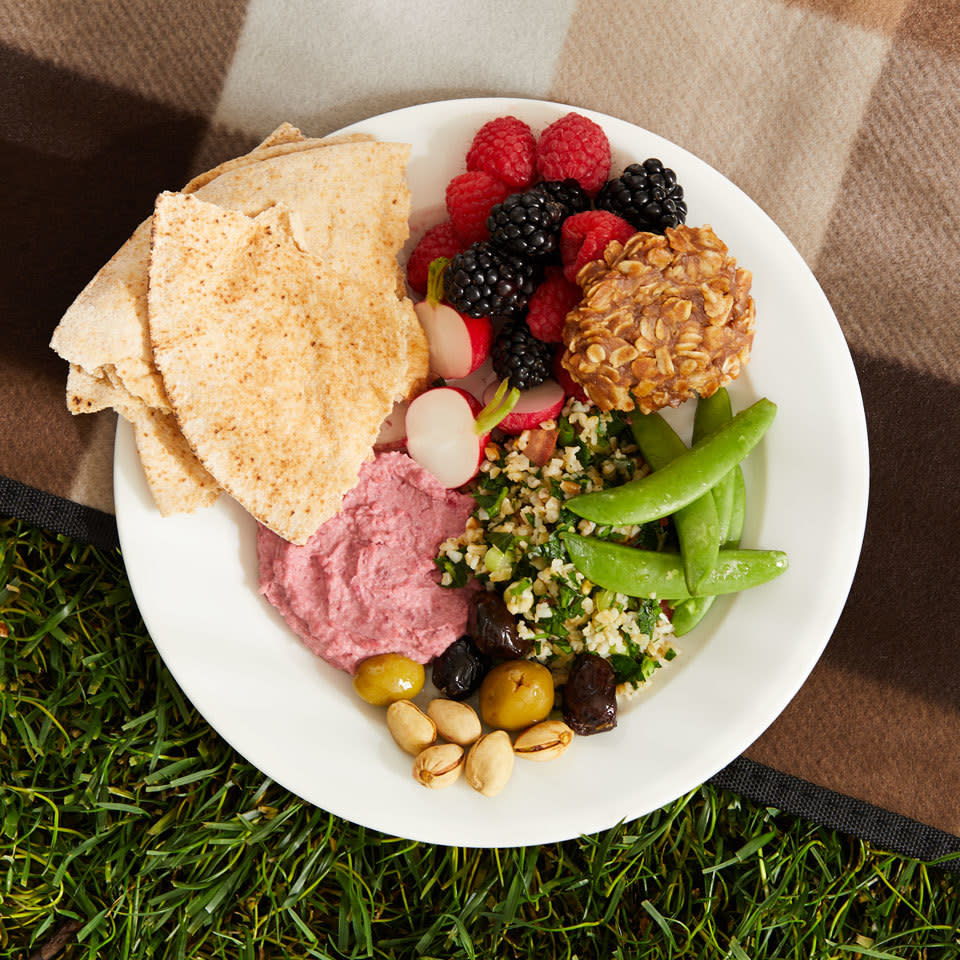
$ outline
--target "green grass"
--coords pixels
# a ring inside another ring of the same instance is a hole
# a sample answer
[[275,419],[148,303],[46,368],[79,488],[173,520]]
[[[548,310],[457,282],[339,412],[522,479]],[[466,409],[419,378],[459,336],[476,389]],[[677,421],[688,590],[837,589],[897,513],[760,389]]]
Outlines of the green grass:
[[898,856],[706,785],[649,816],[597,835],[537,848],[480,851],[420,844],[367,831],[310,806],[265,778],[217,737],[184,698],[157,656],[138,615],[118,552],[108,554],[8,519],[0,522],[0,959],[53,954],[60,933],[64,957],[262,960],[275,957],[748,958],[957,957],[960,953],[959,875]]

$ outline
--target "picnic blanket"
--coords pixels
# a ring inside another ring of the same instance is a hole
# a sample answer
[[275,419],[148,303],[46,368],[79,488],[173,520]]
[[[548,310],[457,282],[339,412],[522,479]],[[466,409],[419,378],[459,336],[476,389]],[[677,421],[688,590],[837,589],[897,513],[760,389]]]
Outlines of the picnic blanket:
[[71,417],[64,405],[65,364],[47,348],[52,329],[77,293],[151,210],[156,194],[250,147],[284,119],[315,137],[379,112],[432,100],[469,96],[520,96],[553,100],[613,114],[664,136],[695,152],[743,189],[780,225],[813,270],[833,306],[851,349],[864,398],[871,455],[870,506],[862,557],[847,606],[819,664],[785,712],[717,781],[757,799],[920,857],[960,848],[960,632],[957,628],[960,512],[955,480],[960,470],[960,323],[960,6],[944,0],[712,0],[691,4],[564,0],[527,5],[501,0],[421,5],[399,0],[206,0],[155,5],[144,0],[0,0],[0,71],[3,255],[0,259],[3,344],[0,348],[0,511],[103,544],[116,543],[112,494],[113,413]]

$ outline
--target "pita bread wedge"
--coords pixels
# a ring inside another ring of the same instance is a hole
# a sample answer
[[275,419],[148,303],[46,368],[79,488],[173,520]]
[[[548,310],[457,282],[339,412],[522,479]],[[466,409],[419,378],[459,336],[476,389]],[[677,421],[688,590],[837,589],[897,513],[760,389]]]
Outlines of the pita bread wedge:
[[155,207],[148,301],[153,352],[182,434],[211,476],[261,523],[291,542],[304,543],[325,520],[337,513],[343,496],[356,482],[361,464],[370,454],[382,422],[409,387],[408,343],[402,337],[405,309],[390,286],[385,288],[333,272],[296,242],[301,229],[288,207],[279,204],[252,218],[185,194],[162,193]]
[[[148,218],[85,288],[54,331],[51,347],[91,376],[81,382],[74,374],[68,390],[68,408],[75,413],[112,406],[136,426],[140,452],[162,432],[165,441],[151,444],[151,489],[159,504],[199,504],[210,502],[213,485],[184,442],[169,441],[169,420],[146,415],[147,408],[169,415],[171,408],[153,358],[149,337],[146,293],[152,220]],[[356,155],[345,154],[332,164],[313,166],[308,160],[284,160],[280,158],[342,144],[370,143],[366,134],[324,139],[304,139],[295,127],[284,123],[251,153],[227,162],[193,180],[186,189],[204,194],[209,190],[218,203],[253,214],[279,200],[308,204],[307,219],[319,255],[325,256],[324,239],[341,226],[330,216],[324,188],[316,178],[353,162]],[[329,203],[347,203],[358,215],[345,225],[349,232],[361,217],[366,220],[365,247],[357,249],[357,256],[373,258],[377,270],[398,269],[395,257],[405,238],[409,196],[401,173],[408,148],[394,146],[387,151],[386,166],[364,186],[361,174],[348,177],[337,174]],[[409,304],[404,305],[398,338],[406,339],[410,382],[419,386],[426,381],[428,356],[425,338]],[[165,493],[160,487],[166,477],[173,480],[173,489]],[[349,269],[349,257],[340,252],[340,268]],[[192,477],[198,481],[190,494],[184,492]],[[268,160],[268,167],[254,172],[253,167]],[[105,384],[121,388],[110,393]],[[179,464],[168,462],[171,457],[181,458]],[[217,186],[218,178],[226,176],[226,182]]]
[[[151,222],[149,218],[140,224],[128,240],[84,288],[54,330],[50,345],[60,356],[96,376],[107,363],[121,368],[126,388],[149,406],[170,410],[151,358],[147,333],[146,290]],[[326,140],[304,139],[293,125],[285,124],[277,128],[262,144],[246,155],[228,161],[192,180],[183,192],[194,192],[223,174],[253,165],[265,159],[326,146]]]
[[137,398],[132,396],[116,379],[111,368],[106,368],[106,376],[96,378],[72,363],[68,374],[67,387],[67,406],[73,413],[92,413],[111,407],[133,425],[138,455],[154,500],[162,515],[192,512],[198,508],[211,505],[221,493],[218,485],[193,455],[172,414],[148,408]]
[[224,173],[271,157],[345,143],[369,141],[374,138],[365,134],[347,134],[324,138],[304,138],[298,129],[286,123],[278,128],[250,153],[225,161],[209,171],[199,174],[188,182],[180,192],[192,193]]
[[[77,297],[54,331],[50,345],[61,357],[82,368],[96,380],[104,379],[104,367],[119,367],[119,376],[131,394],[149,406],[170,411],[159,375],[153,366],[148,341],[141,334],[146,328],[146,290],[151,218],[147,218]],[[252,152],[228,162],[235,164],[253,162],[272,148],[305,141],[302,133],[291,124],[284,122],[267,136]],[[83,389],[94,381],[79,379],[74,373],[72,387],[68,379],[68,408],[76,413]],[[215,178],[227,164],[222,165],[198,176],[187,186],[192,189]],[[104,395],[95,393],[101,401]]]
[[[280,201],[300,211],[305,224],[307,245],[320,257],[328,258],[333,269],[351,270],[356,262],[372,256],[379,269],[396,276],[396,255],[408,236],[409,193],[403,173],[410,146],[351,140],[328,145],[322,140],[305,140],[268,147],[220,165],[217,176],[195,190],[203,199],[253,215]],[[62,357],[95,375],[108,363],[121,369],[125,387],[149,406],[169,410],[150,353],[145,296],[151,222],[148,218],[89,283],[56,326],[50,346]],[[345,238],[353,225],[363,228],[355,232],[359,243],[353,251]],[[340,232],[346,218],[348,229]]]
[[179,513],[188,513],[213,504],[221,492],[219,485],[194,456],[181,432],[174,416],[160,411],[143,408],[134,422],[135,438],[138,455],[154,500],[161,515],[168,516]]

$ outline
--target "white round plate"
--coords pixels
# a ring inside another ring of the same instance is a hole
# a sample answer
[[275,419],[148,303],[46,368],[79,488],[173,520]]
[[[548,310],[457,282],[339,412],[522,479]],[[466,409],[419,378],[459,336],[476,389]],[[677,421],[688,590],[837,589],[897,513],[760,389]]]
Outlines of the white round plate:
[[[614,151],[614,171],[654,155],[676,171],[689,205],[688,223],[710,223],[740,263],[753,272],[758,324],[752,363],[730,390],[736,410],[765,395],[779,405],[775,424],[745,464],[748,495],[744,546],[786,549],[791,568],[775,582],[717,602],[705,623],[678,643],[679,655],[621,715],[618,727],[610,733],[577,740],[563,758],[548,764],[517,763],[513,779],[498,798],[486,799],[462,782],[437,793],[423,789],[411,777],[411,760],[394,745],[385,727],[383,711],[367,706],[354,694],[349,677],[309,654],[258,592],[254,521],[227,496],[195,515],[162,518],[153,504],[136,455],[132,429],[121,420],[115,451],[115,497],[123,556],[146,627],[174,677],[203,716],[237,751],[281,785],[341,817],[394,835],[441,844],[485,847],[540,844],[594,832],[652,811],[699,785],[745,750],[783,710],[814,666],[839,618],[857,565],[865,522],[868,487],[868,455],[862,399],[849,352],[831,307],[804,261],[777,226],[744,193],[693,154],[639,127],[587,110],[533,100],[471,99],[424,104],[374,117],[347,129],[414,145],[407,173],[413,196],[411,246],[427,226],[444,218],[445,184],[460,171],[472,134],[487,120],[509,113],[520,117],[538,131],[572,108],[602,124]],[[673,422],[690,421],[689,410],[680,409]]]

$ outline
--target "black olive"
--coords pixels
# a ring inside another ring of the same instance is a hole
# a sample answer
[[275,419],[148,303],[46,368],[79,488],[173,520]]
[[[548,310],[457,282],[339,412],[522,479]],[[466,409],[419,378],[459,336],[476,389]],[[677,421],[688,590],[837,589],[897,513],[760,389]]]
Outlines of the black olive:
[[596,654],[585,654],[578,658],[570,672],[568,680],[564,687],[563,713],[565,722],[579,735],[588,735],[606,731],[615,728],[617,721],[616,685],[614,669],[608,661]]
[[532,648],[532,640],[520,637],[517,630],[516,619],[509,611],[500,595],[492,592],[482,592],[474,597],[469,613],[468,624],[468,632],[481,652],[496,659],[520,659],[526,656]]
[[432,680],[435,687],[446,697],[455,700],[463,700],[479,688],[484,677],[491,667],[490,660],[479,651],[469,637],[464,636],[453,642],[444,652],[434,659],[432,670]]

